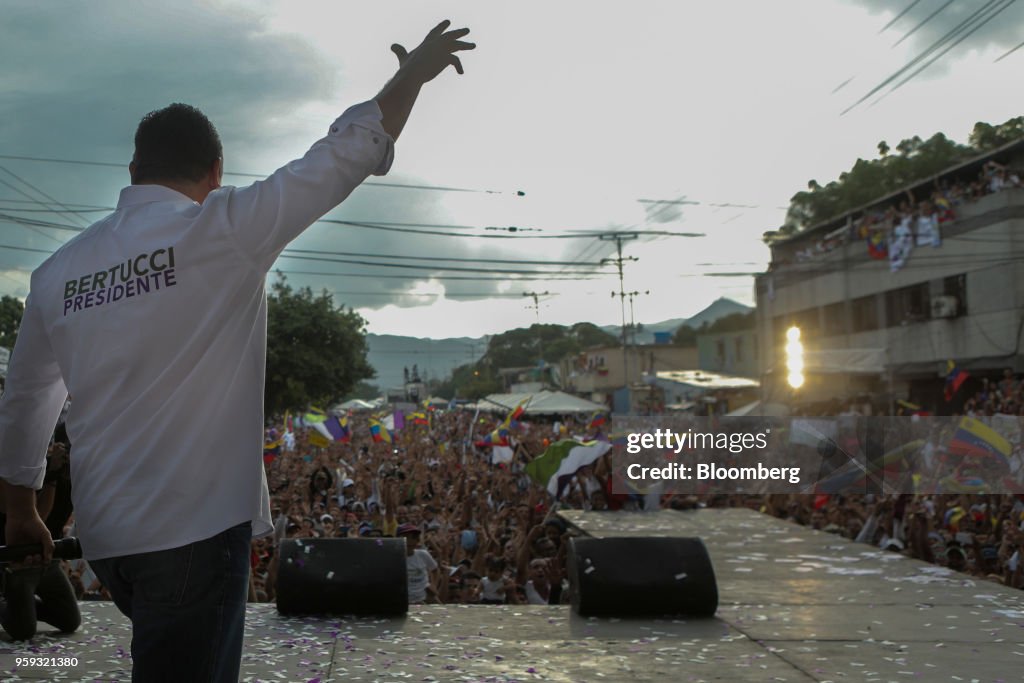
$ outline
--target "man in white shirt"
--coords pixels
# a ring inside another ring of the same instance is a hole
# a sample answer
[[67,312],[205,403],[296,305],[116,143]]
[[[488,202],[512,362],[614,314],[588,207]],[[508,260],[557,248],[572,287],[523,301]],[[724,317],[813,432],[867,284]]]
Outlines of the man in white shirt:
[[441,22],[411,54],[394,45],[400,68],[375,99],[349,108],[305,155],[249,188],[221,188],[223,155],[217,131],[201,112],[186,105],[173,105],[145,116],[137,131],[131,186],[123,190],[116,211],[63,246],[35,271],[0,407],[0,485],[7,495],[7,543],[42,545],[30,563],[49,562],[54,543],[35,510],[35,490],[42,485],[47,442],[69,391],[75,400],[66,419],[74,449],[73,490],[78,532],[86,559],[133,624],[132,652],[134,681],[238,681],[248,580],[250,539],[272,531],[267,485],[261,458],[266,340],[266,275],[283,248],[313,222],[346,198],[367,176],[389,171],[394,145],[423,86],[451,65],[462,72],[456,52],[475,46],[460,40],[469,29],[447,31],[450,22]]
[[420,604],[427,601],[428,595],[434,596],[435,592],[430,583],[438,567],[437,563],[426,549],[420,547],[421,530],[413,524],[402,524],[397,528],[396,535],[406,539],[407,559],[407,579],[408,597],[410,604]]

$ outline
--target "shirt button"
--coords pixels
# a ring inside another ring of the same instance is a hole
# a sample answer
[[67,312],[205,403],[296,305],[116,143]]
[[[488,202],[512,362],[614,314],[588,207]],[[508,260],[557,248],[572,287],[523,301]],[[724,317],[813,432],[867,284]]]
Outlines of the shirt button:
[[379,138],[375,136],[372,139],[372,140],[374,144],[378,144],[379,142]]
[[330,129],[332,133],[337,133],[338,131],[338,127],[336,126],[334,126]]

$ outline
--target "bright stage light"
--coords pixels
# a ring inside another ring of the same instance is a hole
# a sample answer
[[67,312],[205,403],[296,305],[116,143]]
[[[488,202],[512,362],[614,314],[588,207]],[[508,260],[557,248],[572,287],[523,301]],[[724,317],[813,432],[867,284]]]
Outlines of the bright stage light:
[[787,383],[794,389],[800,388],[804,383],[804,350],[803,345],[800,340],[801,334],[800,329],[794,326],[788,329],[786,333],[787,343],[785,347],[786,359],[786,368],[788,372]]

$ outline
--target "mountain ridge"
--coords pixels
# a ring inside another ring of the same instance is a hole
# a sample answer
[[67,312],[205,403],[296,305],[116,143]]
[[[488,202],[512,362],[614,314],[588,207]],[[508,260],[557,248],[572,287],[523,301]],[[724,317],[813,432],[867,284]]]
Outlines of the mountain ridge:
[[[384,389],[401,386],[404,381],[404,368],[412,370],[415,365],[422,379],[441,379],[450,374],[455,367],[478,360],[486,350],[490,335],[475,338],[469,337],[458,337],[439,339],[383,334],[367,333],[368,361],[377,372],[377,377],[369,381]],[[653,333],[658,332],[674,332],[683,324],[696,328],[731,314],[750,312],[753,308],[722,296],[694,315],[688,318],[675,318],[649,324],[641,322],[642,330],[637,336],[637,343],[653,343]],[[621,326],[602,326],[603,330],[618,338],[621,334]]]

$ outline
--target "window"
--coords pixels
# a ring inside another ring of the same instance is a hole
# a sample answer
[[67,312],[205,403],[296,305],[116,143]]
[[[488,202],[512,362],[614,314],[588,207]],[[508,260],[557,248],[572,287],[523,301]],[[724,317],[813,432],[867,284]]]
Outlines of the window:
[[809,336],[818,336],[820,328],[819,319],[818,308],[814,307],[797,313],[795,317],[795,325],[800,328],[802,334]]
[[841,335],[846,333],[845,318],[845,306],[844,302],[838,302],[824,306],[823,310],[824,316],[824,328],[823,332],[824,336],[834,336]]
[[742,337],[737,337],[734,341],[734,358],[735,362],[740,363],[743,361],[743,341]]
[[957,275],[946,277],[942,282],[942,295],[955,297],[957,301],[957,316],[962,316],[967,314],[967,309],[966,274]]
[[886,327],[892,327],[899,326],[904,324],[928,320],[930,316],[930,293],[929,286],[926,282],[886,292]]
[[852,300],[851,305],[852,317],[851,324],[853,332],[864,332],[878,329],[878,318],[877,299],[875,295],[870,295]]

